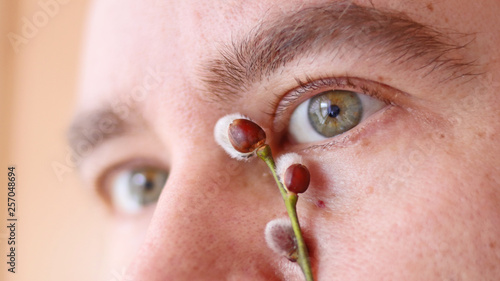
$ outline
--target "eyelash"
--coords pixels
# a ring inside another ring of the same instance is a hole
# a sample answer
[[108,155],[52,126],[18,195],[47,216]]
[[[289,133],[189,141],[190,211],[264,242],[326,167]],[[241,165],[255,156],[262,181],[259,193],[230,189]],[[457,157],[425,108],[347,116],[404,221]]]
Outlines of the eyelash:
[[[284,97],[272,104],[273,111],[272,115],[274,122],[273,128],[279,120],[288,120],[283,124],[288,128],[289,119],[294,109],[303,102],[328,89],[347,90],[353,91],[373,97],[385,103],[389,106],[381,111],[385,111],[395,104],[387,92],[392,92],[392,97],[395,93],[400,93],[399,91],[379,82],[370,81],[360,78],[346,76],[340,77],[322,77],[314,79],[307,75],[304,81],[298,78],[294,78],[299,86],[288,92]],[[340,140],[336,137],[331,138],[327,143],[321,144],[310,144],[300,150],[308,150],[320,148],[328,148],[336,144],[344,142],[348,139],[348,135],[343,135],[344,140]],[[292,145],[286,143],[287,132],[278,136],[280,147]],[[383,88],[382,91],[376,88]],[[356,130],[355,126],[352,130]]]
[[[313,79],[308,76],[305,82],[296,77],[295,79],[299,87],[291,91],[282,99],[272,106],[275,110],[273,116],[276,117],[282,116],[284,112],[288,111],[295,104],[300,104],[299,100],[306,100],[312,97],[316,94],[318,94],[317,90],[323,90],[326,88],[331,88],[356,91],[376,98],[388,104],[392,103],[383,94],[367,85],[362,79],[349,77],[325,78]],[[309,93],[314,92],[314,95]]]

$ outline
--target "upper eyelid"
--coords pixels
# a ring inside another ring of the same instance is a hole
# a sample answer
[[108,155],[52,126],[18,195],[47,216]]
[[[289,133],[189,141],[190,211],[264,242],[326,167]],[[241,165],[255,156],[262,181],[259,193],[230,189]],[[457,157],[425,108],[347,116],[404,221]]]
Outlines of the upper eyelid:
[[363,79],[346,76],[338,77],[332,77],[313,79],[310,77],[306,77],[306,83],[298,78],[294,78],[297,81],[298,87],[286,93],[284,97],[279,100],[273,107],[273,111],[272,116],[275,118],[279,118],[292,107],[301,104],[297,101],[303,101],[319,93],[313,93],[316,91],[327,88],[335,88],[341,90],[349,90],[358,92],[361,94],[366,94],[378,99],[389,104],[393,102],[386,97],[375,87],[368,86],[367,84],[376,83]]

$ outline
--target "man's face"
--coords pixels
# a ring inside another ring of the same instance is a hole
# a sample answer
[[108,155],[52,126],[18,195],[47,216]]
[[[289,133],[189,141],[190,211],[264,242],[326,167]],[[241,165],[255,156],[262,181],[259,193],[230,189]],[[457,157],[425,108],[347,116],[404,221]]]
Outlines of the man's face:
[[297,208],[316,280],[493,280],[500,276],[500,183],[499,109],[500,4],[497,0],[471,1],[355,1],[351,4],[344,1],[114,1],[96,1],[92,10],[79,107],[72,140],[76,153],[82,155],[81,170],[85,181],[99,191],[105,204],[109,204],[116,233],[108,259],[132,260],[127,280],[302,280],[299,266],[273,253],[265,244],[264,228],[271,219],[287,217],[282,199],[263,161],[240,162],[230,159],[214,141],[213,128],[219,117],[239,111],[264,127],[275,157],[290,151],[302,155],[311,173],[311,186],[300,198]]

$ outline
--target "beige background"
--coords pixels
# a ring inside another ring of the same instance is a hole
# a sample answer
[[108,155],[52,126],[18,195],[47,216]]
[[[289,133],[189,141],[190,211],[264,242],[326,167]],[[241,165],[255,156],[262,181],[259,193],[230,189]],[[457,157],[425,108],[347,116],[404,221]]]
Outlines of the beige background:
[[[16,214],[18,218],[16,245],[17,255],[16,274],[7,273],[7,253],[6,188],[0,189],[0,265],[2,280],[118,280],[121,269],[103,263],[107,236],[103,216],[94,194],[80,187],[74,169],[70,169],[59,181],[51,165],[56,162],[64,164],[68,153],[65,141],[65,130],[71,117],[75,95],[80,48],[85,14],[88,7],[88,0],[65,0],[66,4],[57,4],[60,10],[49,16],[47,23],[43,23],[43,13],[48,14],[38,2],[52,2],[56,0],[0,0],[0,33],[2,37],[0,48],[0,156],[0,180],[3,187],[7,186],[7,165],[15,165],[17,176],[16,199],[18,206]],[[23,36],[23,18],[33,22],[38,19],[37,30],[15,51],[8,38],[10,32]]]

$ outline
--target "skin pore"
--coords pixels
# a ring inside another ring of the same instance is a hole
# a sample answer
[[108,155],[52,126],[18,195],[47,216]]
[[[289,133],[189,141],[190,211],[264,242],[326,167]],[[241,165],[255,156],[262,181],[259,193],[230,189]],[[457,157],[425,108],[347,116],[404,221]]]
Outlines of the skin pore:
[[[220,117],[237,111],[251,118],[264,128],[275,155],[291,152],[301,154],[312,175],[309,190],[301,196],[297,207],[316,280],[495,280],[500,274],[500,162],[499,131],[500,81],[498,1],[386,1],[163,1],[157,0],[135,1],[96,1],[91,9],[78,108],[69,139],[77,155],[83,143],[92,146],[82,157],[80,168],[85,184],[98,191],[104,204],[109,204],[110,220],[115,236],[104,259],[128,265],[127,280],[303,280],[299,267],[271,251],[265,244],[264,227],[270,220],[287,216],[280,195],[264,163],[256,160],[246,163],[230,159],[214,141],[213,127]],[[383,102],[383,107],[343,134],[321,140],[304,138],[297,142],[289,126],[292,113],[303,102],[331,89],[353,91]],[[126,214],[113,205],[112,187],[121,172],[149,166],[169,174],[158,200],[133,214]]]

